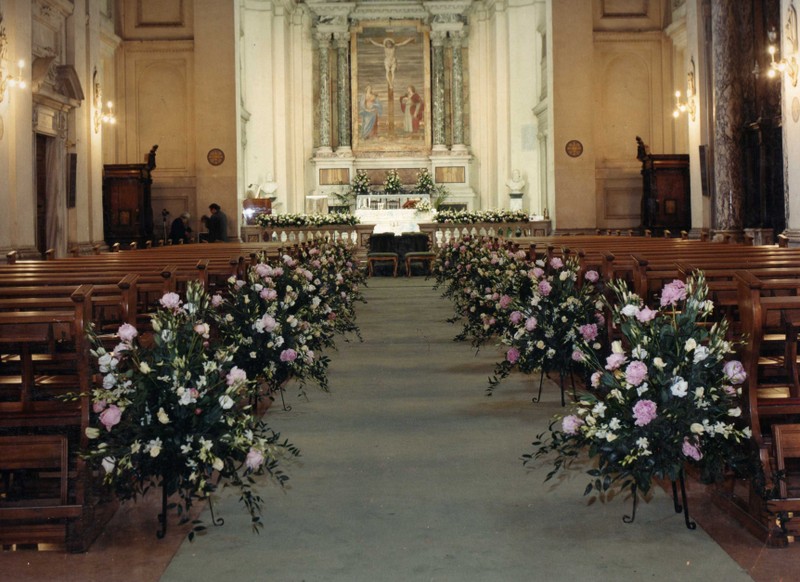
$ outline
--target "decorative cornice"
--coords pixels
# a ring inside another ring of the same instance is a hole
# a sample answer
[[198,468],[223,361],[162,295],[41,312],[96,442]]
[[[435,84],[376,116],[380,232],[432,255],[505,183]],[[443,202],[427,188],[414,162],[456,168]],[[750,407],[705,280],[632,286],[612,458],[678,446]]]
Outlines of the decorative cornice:
[[429,17],[429,13],[424,7],[422,2],[411,1],[402,3],[397,2],[397,0],[374,0],[367,3],[362,3],[358,4],[351,14],[351,19],[355,21],[370,20],[407,19],[418,19],[425,20]]

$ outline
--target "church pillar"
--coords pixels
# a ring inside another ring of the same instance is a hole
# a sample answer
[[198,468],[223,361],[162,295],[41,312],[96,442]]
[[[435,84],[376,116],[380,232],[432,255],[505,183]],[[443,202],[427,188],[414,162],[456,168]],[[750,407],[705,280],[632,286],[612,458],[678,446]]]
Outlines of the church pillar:
[[433,93],[433,103],[432,114],[433,120],[432,135],[433,145],[432,150],[435,152],[447,152],[447,147],[445,141],[445,113],[444,109],[445,105],[444,93],[445,89],[444,84],[444,39],[447,33],[438,31],[431,31],[432,55],[433,77],[432,89]]
[[338,116],[338,142],[337,153],[351,155],[351,118],[349,60],[349,47],[350,35],[346,32],[336,32],[334,36],[338,53],[337,88]]
[[330,84],[330,33],[317,33],[319,57],[319,121],[320,125],[319,138],[319,146],[317,150],[317,154],[324,154],[332,152],[331,145],[331,126],[330,105],[331,101]]
[[714,147],[714,174],[716,185],[713,204],[713,226],[715,233],[733,234],[737,239],[741,236],[743,227],[742,209],[744,205],[742,131],[744,118],[742,82],[738,74],[740,41],[737,31],[735,11],[741,8],[736,0],[715,0],[711,6],[713,49],[713,78],[715,98]]
[[466,153],[467,149],[464,143],[463,97],[463,73],[462,44],[465,34],[463,30],[451,32],[450,34],[452,49],[452,90],[453,144],[452,148],[453,152]]

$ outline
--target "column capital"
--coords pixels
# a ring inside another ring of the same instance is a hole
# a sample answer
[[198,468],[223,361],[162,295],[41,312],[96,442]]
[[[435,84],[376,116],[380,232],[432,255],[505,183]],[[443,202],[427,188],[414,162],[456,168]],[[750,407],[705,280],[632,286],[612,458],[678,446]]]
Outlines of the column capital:
[[348,48],[351,38],[350,32],[344,31],[342,32],[334,32],[333,35],[334,42],[337,48],[341,49],[344,48]]
[[328,48],[330,43],[331,37],[331,33],[324,31],[314,31],[314,37],[318,44],[320,48]]
[[442,31],[432,30],[430,34],[431,43],[435,47],[442,47],[444,44],[447,35],[446,31]]

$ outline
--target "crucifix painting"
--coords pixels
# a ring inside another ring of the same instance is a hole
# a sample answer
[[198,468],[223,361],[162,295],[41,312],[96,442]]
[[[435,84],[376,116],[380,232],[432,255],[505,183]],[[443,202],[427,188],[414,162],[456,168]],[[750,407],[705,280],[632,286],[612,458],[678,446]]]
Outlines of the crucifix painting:
[[430,54],[428,29],[418,21],[366,21],[353,31],[351,40],[352,64],[351,91],[352,95],[353,143],[354,150],[362,152],[379,152],[404,151],[425,152],[430,149],[431,139],[430,114]]

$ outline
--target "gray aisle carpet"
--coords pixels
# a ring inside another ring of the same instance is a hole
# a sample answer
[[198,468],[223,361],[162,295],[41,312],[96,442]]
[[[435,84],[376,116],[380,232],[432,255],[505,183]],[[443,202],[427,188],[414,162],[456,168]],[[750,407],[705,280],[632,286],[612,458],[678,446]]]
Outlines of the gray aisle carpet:
[[290,413],[275,407],[266,415],[270,423],[303,450],[301,459],[286,468],[292,478],[286,493],[273,486],[263,487],[265,530],[255,536],[232,491],[214,505],[226,523],[193,543],[185,542],[163,576],[164,581],[224,580],[297,582],[342,581],[717,580],[735,581],[751,579],[701,529],[688,532],[666,493],[659,488],[649,503],[641,504],[635,523],[627,525],[620,518],[630,511],[630,501],[619,498],[603,503],[582,496],[588,476],[576,470],[556,486],[543,482],[548,466],[526,471],[519,460],[534,438],[561,409],[556,385],[547,383],[542,404],[531,404],[534,378],[517,376],[507,379],[490,399],[483,394],[498,353],[492,345],[477,352],[467,344],[451,341],[460,328],[445,322],[453,308],[422,278],[372,278],[366,293],[369,303],[358,307],[358,320],[365,342],[339,342],[339,351],[331,352],[330,395],[309,388],[310,401],[299,400],[289,389]]

